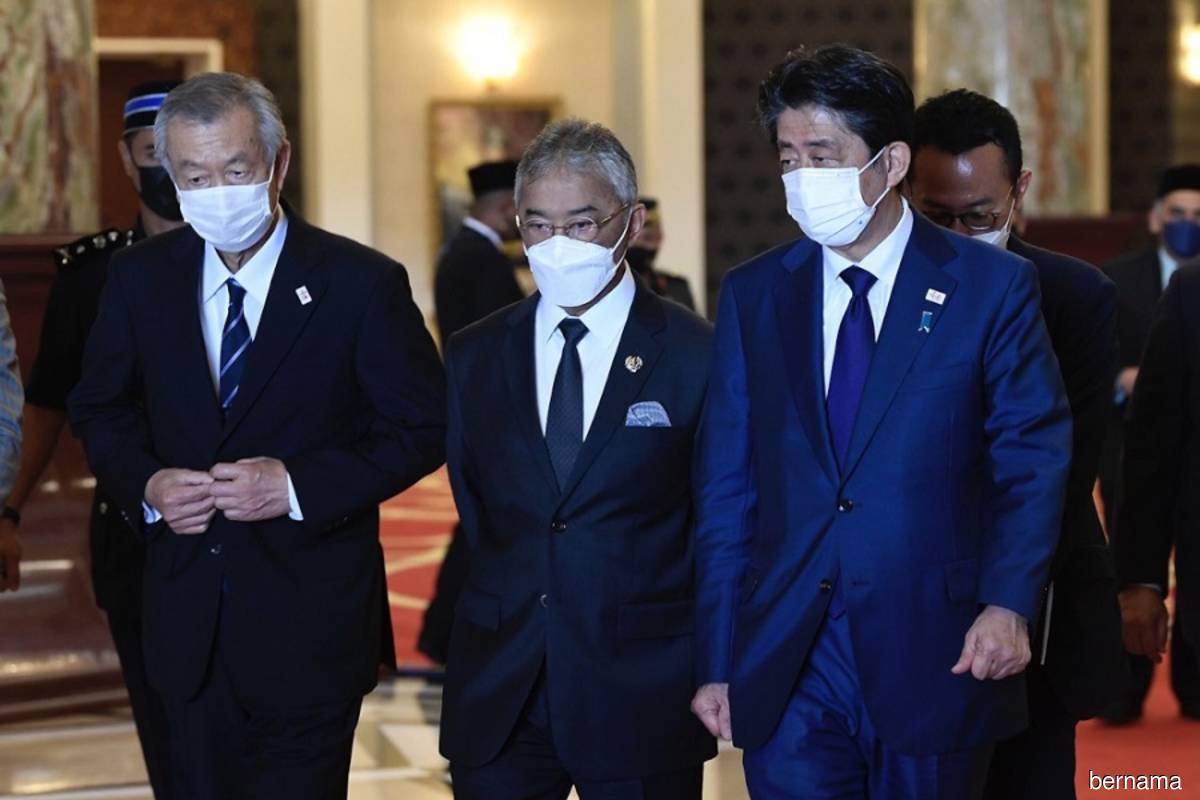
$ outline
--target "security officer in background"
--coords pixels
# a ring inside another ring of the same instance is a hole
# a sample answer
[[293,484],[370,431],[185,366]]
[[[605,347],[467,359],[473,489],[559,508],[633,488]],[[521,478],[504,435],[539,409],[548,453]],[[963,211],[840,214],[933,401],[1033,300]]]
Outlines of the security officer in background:
[[453,333],[524,297],[515,277],[513,265],[502,249],[502,242],[517,239],[516,214],[513,198],[516,167],[515,160],[481,163],[467,171],[474,201],[460,229],[439,253],[435,281],[435,301],[438,327],[443,347]]
[[694,299],[687,279],[680,276],[669,274],[656,269],[654,263],[663,239],[662,221],[658,202],[655,198],[643,197],[638,201],[646,207],[646,220],[643,228],[628,250],[627,259],[634,273],[658,296],[673,300],[691,310],[695,310]]
[[[167,94],[179,82],[151,82],[134,86],[125,105],[123,136],[116,145],[125,171],[140,198],[139,216],[132,228],[106,230],[81,239],[55,251],[58,270],[46,308],[38,353],[26,392],[23,457],[8,506],[19,513],[51,459],[66,420],[66,399],[80,377],[84,346],[97,313],[110,259],[117,251],[140,240],[184,225],[174,185],[154,155],[154,119]],[[98,605],[105,610],[124,676],[151,785],[157,800],[172,797],[166,755],[167,725],[161,701],[145,681],[142,645],[142,572],[145,548],[106,496],[103,487],[97,487],[91,513],[90,540],[93,585]]]
[[[1100,479],[1110,538],[1120,537],[1118,518],[1126,518],[1117,507],[1123,493],[1118,479],[1129,410],[1155,308],[1174,273],[1182,266],[1200,264],[1200,164],[1182,164],[1166,169],[1160,177],[1156,199],[1148,217],[1148,229],[1155,237],[1154,241],[1103,266],[1104,271],[1117,285],[1120,368],[1114,389],[1114,402]],[[1183,708],[1194,716],[1200,713],[1200,653],[1188,643],[1177,614],[1172,642],[1170,683]],[[1102,716],[1111,724],[1127,724],[1140,718],[1153,675],[1154,663],[1144,655],[1130,655],[1132,677],[1119,698]]]
[[[513,195],[517,161],[483,162],[467,171],[475,202],[460,229],[440,253],[435,278],[435,301],[438,327],[443,348],[455,332],[524,297],[515,275],[512,263],[502,249],[503,242],[517,239],[516,212]],[[438,664],[445,664],[455,606],[468,570],[467,547],[457,524],[436,581],[434,596],[425,612],[417,649]]]

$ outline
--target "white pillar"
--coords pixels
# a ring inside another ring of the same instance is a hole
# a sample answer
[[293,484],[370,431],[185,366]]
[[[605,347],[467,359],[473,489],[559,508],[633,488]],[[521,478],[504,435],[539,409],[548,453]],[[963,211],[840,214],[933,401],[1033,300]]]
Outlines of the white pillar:
[[299,0],[304,178],[306,218],[314,224],[369,245],[374,241],[371,154],[372,107],[371,102],[371,0]]

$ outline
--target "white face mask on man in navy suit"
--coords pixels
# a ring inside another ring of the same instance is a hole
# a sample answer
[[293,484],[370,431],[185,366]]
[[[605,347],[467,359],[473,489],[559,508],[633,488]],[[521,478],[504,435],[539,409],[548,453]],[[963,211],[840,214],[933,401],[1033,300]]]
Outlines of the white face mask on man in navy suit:
[[179,202],[184,219],[197,234],[220,252],[240,253],[255,245],[266,234],[274,219],[275,209],[270,197],[275,171],[273,163],[266,182],[247,185],[226,185],[178,191]]

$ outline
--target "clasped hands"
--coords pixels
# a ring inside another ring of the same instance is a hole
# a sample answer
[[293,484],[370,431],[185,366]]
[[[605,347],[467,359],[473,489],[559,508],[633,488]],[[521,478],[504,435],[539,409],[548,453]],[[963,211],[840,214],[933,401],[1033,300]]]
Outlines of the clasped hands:
[[183,469],[164,469],[155,473],[146,484],[145,501],[158,511],[173,532],[183,535],[195,535],[204,533],[218,510],[230,521],[249,522],[268,520],[287,515],[290,509],[288,474],[284,463],[274,458],[257,457],[230,463],[219,463],[206,472]]
[[[1026,621],[1020,614],[998,606],[987,606],[978,616],[964,638],[964,646],[958,662],[950,669],[957,676],[969,672],[978,680],[998,680],[1021,673],[1032,658]],[[732,727],[728,688],[729,683],[709,683],[699,688],[692,701],[691,710],[711,734],[728,740],[732,738]]]

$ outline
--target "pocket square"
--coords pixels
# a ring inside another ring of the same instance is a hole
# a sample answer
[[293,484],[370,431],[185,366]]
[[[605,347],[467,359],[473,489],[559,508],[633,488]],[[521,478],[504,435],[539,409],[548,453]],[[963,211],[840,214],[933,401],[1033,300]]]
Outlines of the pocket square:
[[626,427],[671,427],[671,421],[664,407],[658,401],[647,401],[633,404],[628,410],[625,423]]

